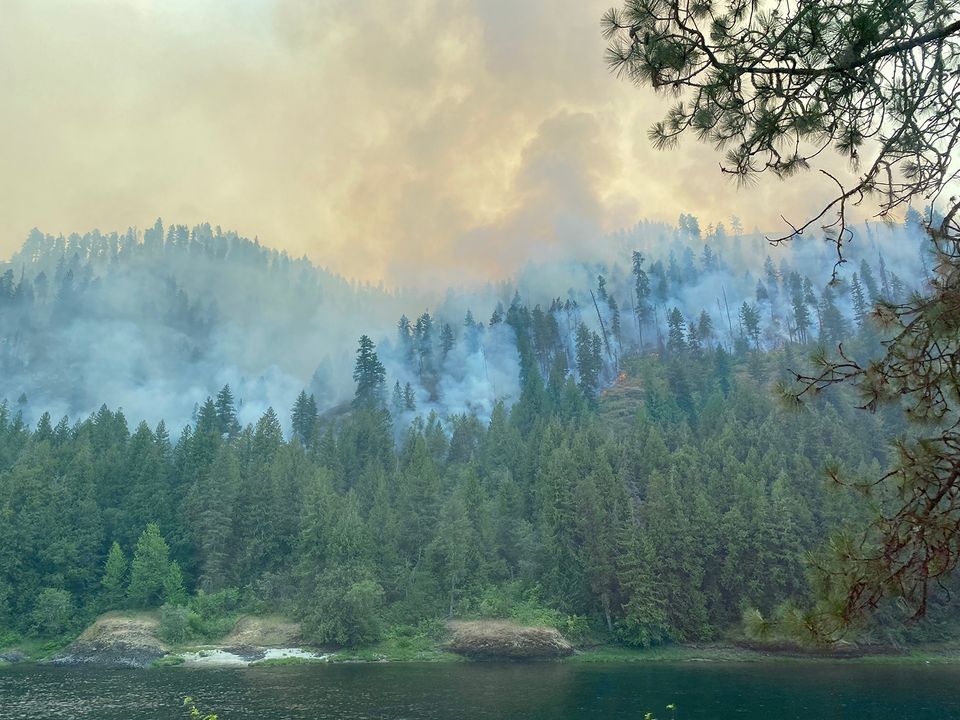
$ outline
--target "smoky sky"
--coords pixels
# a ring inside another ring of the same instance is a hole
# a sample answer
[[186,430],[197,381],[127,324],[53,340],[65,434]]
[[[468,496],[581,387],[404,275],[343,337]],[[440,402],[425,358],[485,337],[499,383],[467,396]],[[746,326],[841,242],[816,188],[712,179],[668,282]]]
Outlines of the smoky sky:
[[811,173],[786,185],[768,177],[744,193],[719,174],[717,152],[690,139],[671,153],[651,149],[645,131],[663,113],[668,101],[613,77],[604,65],[598,18],[612,0],[219,0],[3,0],[0,28],[0,135],[0,257],[9,257],[33,226],[54,234],[140,226],[159,216],[176,222],[220,224],[351,277],[400,285],[444,285],[504,278],[528,261],[587,252],[591,239],[646,218],[674,222],[681,211],[696,214],[703,226],[739,216],[747,230],[780,228],[780,214],[804,214],[831,191]]

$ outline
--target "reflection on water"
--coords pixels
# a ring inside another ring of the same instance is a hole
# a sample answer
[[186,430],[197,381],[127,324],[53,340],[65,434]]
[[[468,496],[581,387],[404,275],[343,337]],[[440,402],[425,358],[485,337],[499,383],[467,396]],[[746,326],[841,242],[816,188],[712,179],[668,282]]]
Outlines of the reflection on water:
[[493,719],[520,718],[535,720],[638,719],[649,709],[666,719],[665,705],[676,702],[682,720],[783,719],[905,720],[960,718],[960,699],[956,693],[960,667],[905,667],[786,662],[777,664],[728,664],[700,663],[639,665],[511,664],[431,665],[424,664],[326,665],[244,669],[97,670],[44,667],[17,667],[0,670],[0,715],[1,719],[126,720],[167,720],[184,716],[179,703],[186,694],[199,699],[203,707],[218,711],[222,720],[367,720]]

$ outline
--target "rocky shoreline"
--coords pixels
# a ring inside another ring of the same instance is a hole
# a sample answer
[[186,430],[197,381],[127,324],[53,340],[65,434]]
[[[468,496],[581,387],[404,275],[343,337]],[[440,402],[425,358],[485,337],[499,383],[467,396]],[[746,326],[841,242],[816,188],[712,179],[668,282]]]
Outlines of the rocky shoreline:
[[511,622],[486,620],[482,621],[456,621],[450,623],[451,637],[444,647],[448,651],[476,660],[539,660],[554,659],[573,655],[573,646],[555,628],[521,626]]
[[221,643],[187,648],[173,648],[158,638],[159,620],[154,613],[107,613],[99,618],[75,640],[49,660],[48,664],[64,666],[83,665],[111,668],[146,668],[159,665],[222,666],[247,666],[262,661],[321,660],[328,655],[302,647],[300,628],[298,624],[272,618],[256,618],[248,616],[240,619],[230,634]]
[[0,666],[37,661],[62,666],[92,666],[106,668],[142,668],[172,666],[209,667],[238,667],[283,665],[313,662],[383,662],[413,660],[436,662],[463,660],[482,661],[521,661],[569,659],[574,662],[643,662],[674,661],[761,662],[783,660],[890,662],[960,662],[960,646],[952,645],[911,649],[852,644],[823,649],[804,648],[791,643],[763,643],[740,641],[703,645],[666,646],[641,650],[610,646],[575,649],[557,630],[548,627],[528,626],[501,620],[450,621],[446,637],[417,653],[402,651],[387,642],[372,647],[334,652],[311,648],[303,640],[299,625],[281,617],[242,616],[228,635],[214,644],[171,647],[158,637],[159,618],[156,613],[115,612],[101,616],[76,639],[49,659],[41,659],[28,648],[11,648],[0,652]]
[[159,627],[159,620],[151,614],[132,615],[116,613],[109,613],[100,617],[75,640],[48,662],[54,665],[96,665],[101,667],[140,668],[149,667],[169,653],[169,647],[157,638],[156,633]]

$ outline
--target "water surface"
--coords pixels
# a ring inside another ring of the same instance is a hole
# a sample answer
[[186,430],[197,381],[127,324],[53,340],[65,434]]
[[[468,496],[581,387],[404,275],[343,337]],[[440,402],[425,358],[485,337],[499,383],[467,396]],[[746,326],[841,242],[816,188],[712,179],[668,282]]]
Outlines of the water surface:
[[960,666],[874,666],[824,662],[744,663],[687,663],[577,665],[573,664],[383,664],[321,665],[242,669],[172,668],[144,671],[30,667],[0,669],[0,719],[81,720],[163,720],[185,717],[180,705],[183,695],[192,695],[225,720],[441,720],[480,720],[519,718],[534,720],[639,719],[649,710],[662,720],[671,717],[665,706],[675,702],[678,719],[742,720],[755,718],[793,720],[906,720],[960,718]]

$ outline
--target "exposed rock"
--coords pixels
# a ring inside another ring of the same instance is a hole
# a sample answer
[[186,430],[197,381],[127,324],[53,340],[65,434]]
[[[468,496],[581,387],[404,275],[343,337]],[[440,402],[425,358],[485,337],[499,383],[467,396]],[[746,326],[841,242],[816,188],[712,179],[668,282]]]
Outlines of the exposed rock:
[[259,647],[248,645],[242,646],[232,646],[222,648],[223,652],[231,654],[241,658],[245,661],[250,662],[261,660],[266,657],[266,651],[263,647]]
[[90,664],[108,667],[129,667],[142,668],[149,667],[155,661],[167,654],[168,648],[155,636],[160,622],[155,615],[145,613],[136,615],[109,613],[100,617],[72,643],[51,660],[51,664],[60,665]]
[[302,644],[302,632],[299,624],[276,616],[257,617],[248,615],[240,618],[232,631],[220,644],[225,647],[242,648],[267,648],[296,647]]
[[28,660],[28,656],[21,652],[16,650],[12,650],[0,653],[0,663],[8,663],[12,664],[24,662]]
[[526,660],[558,658],[572,654],[573,649],[569,642],[555,629],[547,627],[527,627],[504,621],[457,621],[449,624],[453,635],[446,646],[446,650],[475,659],[492,660],[499,659]]

